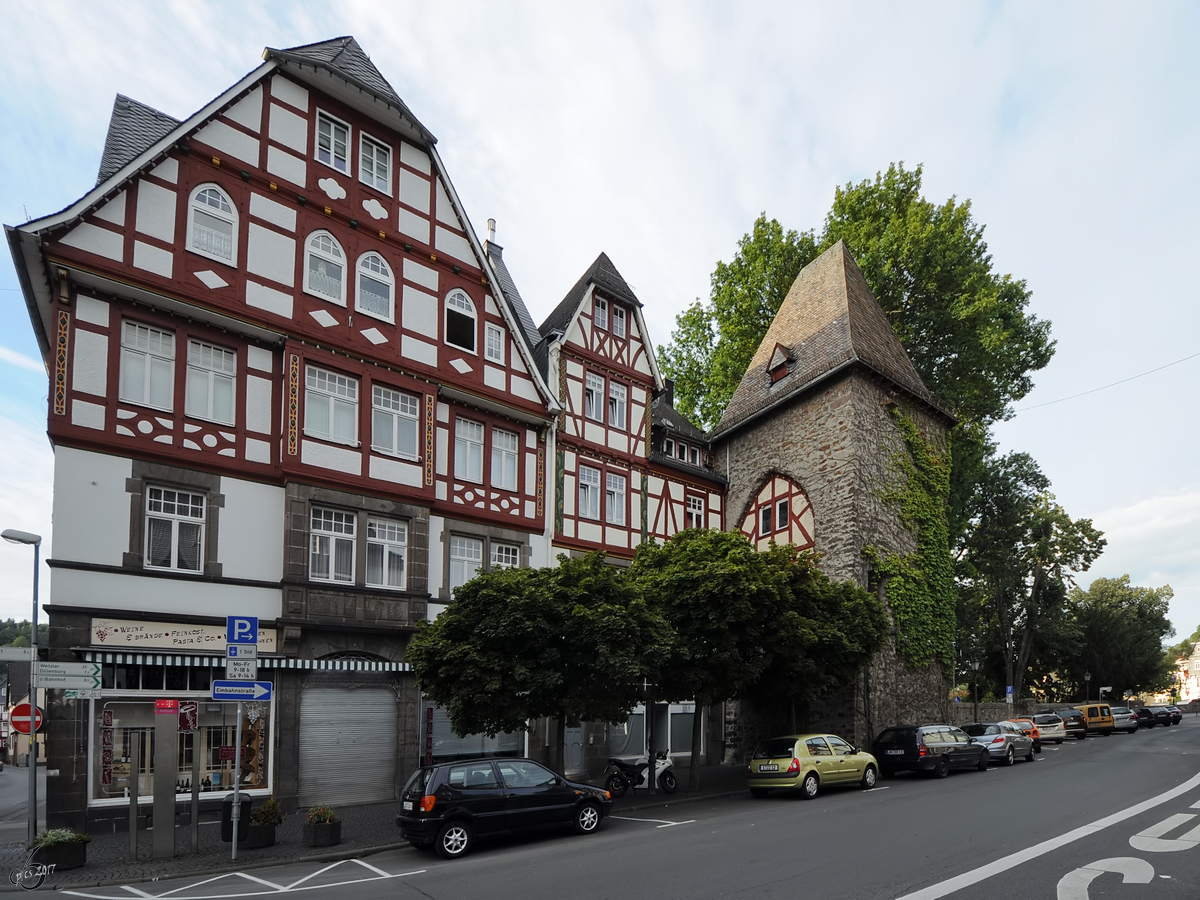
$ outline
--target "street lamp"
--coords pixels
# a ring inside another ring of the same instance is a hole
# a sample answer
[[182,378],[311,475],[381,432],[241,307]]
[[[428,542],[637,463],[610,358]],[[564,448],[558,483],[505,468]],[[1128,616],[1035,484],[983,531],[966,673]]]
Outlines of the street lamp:
[[34,547],[33,597],[31,626],[30,675],[30,734],[28,802],[29,809],[28,839],[31,844],[37,835],[37,678],[38,583],[40,544],[42,539],[40,535],[9,529],[0,533],[0,537],[11,543],[30,545]]
[[978,688],[977,675],[980,664],[978,660],[972,660],[969,664],[973,672],[973,701],[974,707],[973,711],[973,722],[979,722],[978,707]]
[[1086,671],[1084,675],[1085,685],[1085,703],[1090,702],[1090,681],[1092,677],[1090,671]]

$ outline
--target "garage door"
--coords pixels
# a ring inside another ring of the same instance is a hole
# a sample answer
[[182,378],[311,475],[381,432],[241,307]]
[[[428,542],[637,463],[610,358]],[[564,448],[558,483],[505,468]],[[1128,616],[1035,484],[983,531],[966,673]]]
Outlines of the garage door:
[[337,804],[369,802],[395,799],[395,778],[397,749],[398,705],[395,692],[389,688],[314,687],[304,690],[301,696],[299,750],[299,802],[302,807],[320,803]]

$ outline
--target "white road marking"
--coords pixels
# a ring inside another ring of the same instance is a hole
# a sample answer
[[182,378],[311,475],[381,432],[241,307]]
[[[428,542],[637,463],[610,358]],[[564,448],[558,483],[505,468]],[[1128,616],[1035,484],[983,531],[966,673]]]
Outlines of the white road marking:
[[1196,826],[1176,839],[1165,839],[1161,836],[1196,818],[1191,814],[1176,814],[1130,837],[1129,842],[1134,849],[1146,852],[1171,852],[1189,849],[1200,843],[1200,826]]
[[653,823],[661,823],[658,828],[670,827],[683,824],[690,824],[695,822],[696,820],[677,821],[645,818],[618,816],[610,815],[609,818],[619,819],[629,821]]
[[[327,889],[382,880],[386,880],[426,873],[426,869],[400,873],[376,875],[330,883],[310,884],[293,887],[274,886],[275,890],[263,890],[246,892],[240,891],[189,896],[186,900],[236,900],[240,898],[264,896],[274,896],[284,893]],[[239,872],[229,873],[206,879],[156,895],[140,891],[130,886],[122,886],[125,890],[149,900],[163,900],[171,895],[183,890],[188,890],[226,878],[240,877],[259,882],[266,885],[270,883]],[[110,895],[80,891],[63,890],[62,894],[99,900],[128,900],[128,894]],[[349,860],[325,867],[322,872],[345,862],[359,862],[355,860]]]
[[1147,861],[1130,857],[1118,857],[1097,861],[1069,872],[1057,884],[1057,900],[1089,900],[1088,887],[1093,880],[1102,874],[1110,872],[1122,874],[1122,883],[1148,884],[1152,881],[1155,873],[1153,867]]
[[152,897],[152,895],[140,890],[134,888],[126,885],[124,889],[134,894],[134,895],[146,898]]
[[1059,848],[1099,832],[1112,825],[1126,820],[1178,797],[1200,785],[1200,773],[1176,787],[1106,817],[1002,858],[986,865],[901,897],[896,900],[935,900],[978,883]]
[[889,789],[890,786],[880,786],[867,789],[863,792],[871,792],[885,790]]

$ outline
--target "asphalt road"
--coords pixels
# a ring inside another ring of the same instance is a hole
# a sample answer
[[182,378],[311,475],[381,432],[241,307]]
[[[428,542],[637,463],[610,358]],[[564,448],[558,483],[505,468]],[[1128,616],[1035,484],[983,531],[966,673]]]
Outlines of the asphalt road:
[[170,897],[174,900],[295,893],[360,900],[456,900],[487,897],[491,900],[667,898],[820,898],[933,900],[940,897],[1165,899],[1200,899],[1200,721],[1189,718],[1180,726],[1047,746],[1038,761],[1008,768],[954,773],[944,781],[902,774],[867,792],[856,789],[828,790],[809,803],[779,796],[757,801],[744,794],[612,817],[598,834],[586,837],[561,834],[499,838],[454,863],[412,848],[329,865],[309,864],[122,888],[63,891],[67,895],[91,897]]

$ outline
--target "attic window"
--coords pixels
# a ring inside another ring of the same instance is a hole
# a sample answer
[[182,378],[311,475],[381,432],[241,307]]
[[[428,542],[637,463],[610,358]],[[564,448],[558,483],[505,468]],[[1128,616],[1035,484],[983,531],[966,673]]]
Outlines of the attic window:
[[672,458],[674,454],[674,442],[671,438],[667,438],[664,442],[663,450],[665,455]]
[[349,126],[320,111],[317,116],[317,129],[316,156],[319,161],[342,172],[348,172]]
[[611,311],[612,325],[612,333],[618,337],[625,337],[626,333],[626,310],[622,307],[614,304]]
[[446,300],[445,337],[446,343],[475,354],[476,338],[476,313],[473,303],[461,289],[455,289],[449,293]]
[[237,215],[228,196],[217,186],[209,184],[198,187],[192,194],[188,223],[188,246],[194,253],[225,263],[232,264],[236,263]]
[[768,371],[772,385],[782,380],[788,373],[788,365],[791,360],[791,355],[782,345],[776,344],[773,354],[768,365]]
[[608,305],[607,300],[597,297],[594,301],[594,319],[595,327],[601,329],[608,329]]

